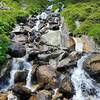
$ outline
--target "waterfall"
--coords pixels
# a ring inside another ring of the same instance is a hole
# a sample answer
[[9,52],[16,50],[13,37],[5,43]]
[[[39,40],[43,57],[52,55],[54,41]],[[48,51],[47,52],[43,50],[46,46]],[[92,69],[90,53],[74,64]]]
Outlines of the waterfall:
[[[22,58],[13,58],[12,64],[12,68],[10,73],[10,77],[9,84],[8,88],[12,86],[13,84],[14,86],[15,75],[17,71],[22,70],[28,70],[28,73],[26,81],[26,87],[31,88],[31,77],[32,73],[31,75],[32,70],[32,66],[29,62],[28,63],[24,57]],[[19,68],[22,67],[21,69]]]
[[30,88],[31,89],[32,84],[31,83],[32,71],[32,65],[30,63],[26,62],[24,62],[24,68],[28,70],[28,73],[26,81],[26,87]]
[[72,82],[74,86],[76,94],[73,96],[73,100],[100,100],[100,88],[93,79],[92,80],[89,76],[82,68],[84,60],[89,56],[87,55],[83,56],[80,60],[78,60],[77,64],[77,68],[75,68],[71,77]]
[[9,87],[13,85],[14,85],[14,81],[15,77],[14,77],[16,73],[20,66],[19,65],[19,60],[17,58],[13,58],[12,65],[12,69],[10,73],[10,77],[9,84],[10,82]]
[[74,38],[73,36],[73,38],[75,42],[75,50],[79,52],[82,52],[83,50],[83,43],[81,39],[79,38]]
[[40,20],[39,19],[36,23],[36,27],[35,25],[34,29],[36,31],[40,30],[39,29]]

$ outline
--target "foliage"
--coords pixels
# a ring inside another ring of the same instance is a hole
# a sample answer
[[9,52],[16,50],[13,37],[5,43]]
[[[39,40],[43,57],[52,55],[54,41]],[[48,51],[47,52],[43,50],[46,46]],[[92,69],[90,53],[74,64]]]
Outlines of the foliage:
[[[67,0],[69,1],[65,0],[67,1],[62,0],[64,1],[66,6],[64,10],[61,13],[62,16],[64,17],[65,21],[67,24],[70,31],[73,32],[74,35],[80,35],[78,36],[85,34],[86,34],[93,37],[94,39],[94,41],[95,39],[97,43],[100,43],[100,1],[94,0],[81,0],[83,1],[79,0],[78,1],[74,0],[69,0],[71,1]],[[78,28],[76,28],[75,24],[75,20],[79,20],[80,22],[80,27]]]
[[38,12],[42,9],[44,8],[47,3],[47,0],[2,0],[2,6],[10,7],[10,9],[6,10],[0,10],[0,63],[4,63],[3,62],[5,59],[7,50],[7,46],[10,41],[8,38],[9,38],[9,33],[16,22],[18,17],[19,18],[24,16],[28,16],[29,14],[33,14]]

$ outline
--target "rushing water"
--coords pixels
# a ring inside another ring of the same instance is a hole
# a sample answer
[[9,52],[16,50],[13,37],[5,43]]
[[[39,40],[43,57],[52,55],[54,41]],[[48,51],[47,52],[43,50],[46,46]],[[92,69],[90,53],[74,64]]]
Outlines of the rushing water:
[[82,52],[83,50],[83,43],[81,39],[79,38],[74,38],[73,36],[73,38],[75,42],[75,50],[79,52]]
[[[77,68],[74,69],[71,77],[71,80],[73,84],[75,90],[75,94],[72,99],[75,100],[100,100],[100,88],[98,84],[92,79],[89,76],[83,69],[82,67],[83,65],[84,60],[88,57],[87,53],[86,55],[82,57],[82,58],[77,61]],[[23,58],[13,58],[12,64],[12,68],[10,72],[9,86],[7,86],[7,88],[5,89],[7,89],[12,86],[14,85],[15,75],[18,72],[16,71],[23,70],[27,70],[28,72],[28,74],[26,80],[26,87],[32,90],[33,90],[31,81],[32,75],[32,67],[31,63],[30,63],[26,61],[26,57],[21,57]],[[63,33],[61,27],[62,29],[62,24],[59,31],[62,33],[60,35],[58,31],[58,33],[54,31],[49,30],[47,34],[43,36],[48,40],[46,41],[50,42],[48,43],[54,45],[54,44],[61,45],[59,46],[63,48],[64,46],[64,38],[63,38],[64,36],[68,36]],[[48,15],[44,12],[43,12],[37,16],[36,26],[34,27],[33,27],[35,31],[39,31],[40,19],[45,20],[43,19],[47,19]],[[73,36],[73,38],[75,42],[75,50],[79,52],[82,52],[83,50],[83,43],[80,38],[74,38]],[[15,97],[12,93],[8,95],[8,100],[17,100],[17,99],[16,95]],[[52,60],[49,61],[49,62],[54,68],[55,70],[56,65],[56,61]],[[56,89],[54,89],[54,96],[56,95],[58,88]],[[47,10],[48,10],[52,9],[53,5],[52,5],[47,8]],[[53,13],[59,13],[59,9],[55,9],[57,10]],[[61,10],[63,10],[64,6],[65,5],[62,5]],[[48,26],[49,28],[49,23]],[[62,36],[62,39],[61,37]]]
[[100,88],[93,79],[90,78],[88,74],[84,71],[82,67],[83,65],[84,60],[89,56],[87,55],[83,56],[80,60],[78,60],[77,64],[77,68],[75,68],[71,77],[71,79],[73,83],[75,89],[75,93],[77,93],[73,96],[73,100],[100,100]]

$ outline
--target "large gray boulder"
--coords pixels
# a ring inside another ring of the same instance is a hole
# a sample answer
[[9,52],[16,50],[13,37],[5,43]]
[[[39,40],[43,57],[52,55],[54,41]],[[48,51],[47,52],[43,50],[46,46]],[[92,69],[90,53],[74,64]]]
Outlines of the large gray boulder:
[[8,48],[10,50],[8,51],[9,55],[11,55],[13,57],[17,58],[22,57],[26,55],[26,50],[25,46],[20,44],[21,43],[12,43],[14,44],[10,44]]

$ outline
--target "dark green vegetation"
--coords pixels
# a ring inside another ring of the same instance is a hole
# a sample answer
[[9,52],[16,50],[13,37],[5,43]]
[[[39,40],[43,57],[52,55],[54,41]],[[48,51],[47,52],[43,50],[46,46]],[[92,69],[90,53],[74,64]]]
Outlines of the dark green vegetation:
[[[62,17],[63,15],[65,19],[65,23],[66,22],[69,29],[69,31],[73,32],[74,35],[79,35],[79,36],[83,34],[85,34],[93,37],[95,41],[99,44],[100,44],[100,1],[98,0],[55,0],[52,2],[62,2],[60,1],[64,2],[65,6],[65,8],[61,13]],[[80,27],[78,28],[76,27],[75,22],[76,20],[80,21]],[[52,8],[54,9],[58,7],[57,6],[59,7],[57,4],[56,7]]]
[[7,45],[8,45],[10,41],[9,38],[9,33],[16,22],[18,18],[19,19],[22,18],[24,16],[28,16],[30,14],[34,14],[38,12],[42,9],[43,9],[46,4],[47,4],[47,0],[0,0],[0,8],[1,6],[6,7],[8,7],[8,9],[0,9],[0,64],[1,64],[5,61],[7,49]]

